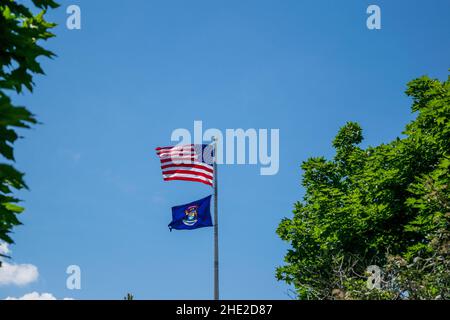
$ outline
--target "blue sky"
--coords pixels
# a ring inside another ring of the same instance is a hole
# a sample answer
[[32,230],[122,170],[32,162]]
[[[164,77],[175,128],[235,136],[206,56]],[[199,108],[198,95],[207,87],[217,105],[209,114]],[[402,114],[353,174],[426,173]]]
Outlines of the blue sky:
[[[45,45],[59,56],[53,60],[41,60],[47,76],[35,78],[36,92],[16,97],[15,102],[29,106],[43,124],[23,133],[25,138],[16,144],[17,166],[24,171],[31,190],[19,193],[27,210],[21,217],[24,224],[14,230],[13,263],[30,263],[38,268],[39,278],[26,286],[0,286],[0,297],[20,296],[33,291],[50,293],[59,298],[92,299],[120,299],[129,291],[139,299],[208,299],[212,297],[213,239],[212,228],[183,232],[169,232],[170,207],[202,198],[212,192],[208,186],[185,182],[163,182],[154,147],[171,145],[170,134],[177,128],[193,129],[193,120],[202,120],[205,128],[280,128],[280,170],[276,176],[261,176],[257,165],[220,165],[220,239],[221,297],[225,299],[286,299],[289,287],[275,280],[275,268],[282,263],[288,246],[277,237],[275,230],[282,217],[291,217],[293,203],[302,197],[300,163],[312,156],[332,156],[331,140],[345,121],[358,121],[364,129],[365,145],[374,145],[395,139],[412,117],[409,100],[403,93],[409,80],[425,74],[442,79],[447,78],[450,53],[450,2],[444,0],[426,1],[360,1],[233,0],[223,1],[198,0],[182,1],[60,1],[62,7],[49,14],[49,20],[57,21],[56,36]],[[78,4],[82,12],[82,30],[71,30],[65,28],[66,6]],[[378,4],[382,11],[382,30],[370,31],[366,26],[368,4]],[[82,272],[82,290],[66,289],[66,267],[79,264]]]

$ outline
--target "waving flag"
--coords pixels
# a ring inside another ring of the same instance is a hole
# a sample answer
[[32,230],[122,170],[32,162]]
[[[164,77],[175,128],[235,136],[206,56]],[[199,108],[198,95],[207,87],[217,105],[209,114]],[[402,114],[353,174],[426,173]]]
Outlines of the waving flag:
[[195,144],[164,147],[160,147],[156,148],[156,154],[160,158],[163,177],[164,181],[179,180],[198,182],[213,186],[214,192],[214,223],[213,225],[211,214],[211,196],[186,204],[178,206],[172,208],[172,219],[168,229],[187,230],[213,226],[214,230],[214,299],[219,300],[219,252],[218,235],[219,231],[218,226],[218,188],[217,177],[218,173],[215,160],[216,154],[217,138],[213,137],[211,145]]
[[164,181],[168,181],[177,180],[198,182],[213,186],[214,168],[213,164],[214,160],[214,149],[213,145],[197,144],[192,144],[190,145],[164,147],[160,147],[156,148],[157,155],[160,159],[162,172]]
[[178,206],[172,207],[172,221],[169,225],[170,230],[174,229],[179,230],[190,230],[204,227],[208,227],[213,226],[210,211],[211,194],[210,196],[204,198],[190,203]]

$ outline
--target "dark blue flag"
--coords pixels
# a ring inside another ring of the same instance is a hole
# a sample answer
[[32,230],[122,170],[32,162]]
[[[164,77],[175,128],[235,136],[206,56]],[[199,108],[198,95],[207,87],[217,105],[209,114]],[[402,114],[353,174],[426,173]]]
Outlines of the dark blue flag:
[[210,211],[211,194],[210,196],[204,198],[190,203],[178,206],[172,207],[172,221],[169,225],[170,230],[174,229],[179,230],[190,230],[204,227],[208,227],[213,226]]

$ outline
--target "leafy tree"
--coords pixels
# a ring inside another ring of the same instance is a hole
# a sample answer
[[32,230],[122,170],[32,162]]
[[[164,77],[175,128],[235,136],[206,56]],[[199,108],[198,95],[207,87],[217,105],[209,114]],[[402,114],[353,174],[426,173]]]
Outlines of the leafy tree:
[[[404,130],[404,136],[389,143],[363,149],[359,146],[363,139],[362,130],[358,123],[348,122],[339,132],[332,143],[337,153],[331,161],[321,157],[310,158],[302,164],[305,193],[303,201],[295,203],[293,218],[283,218],[277,230],[278,235],[292,245],[285,257],[285,265],[278,267],[276,274],[278,280],[282,280],[293,286],[299,299],[450,299],[450,235],[449,231],[450,215],[450,77],[444,82],[426,77],[409,82],[406,94],[413,98],[412,111],[418,115]],[[383,269],[381,288],[369,290],[366,285],[367,275],[366,270],[369,265],[378,265]]]
[[14,160],[13,143],[19,138],[18,129],[29,128],[29,126],[37,123],[35,116],[23,106],[14,105],[7,92],[23,93],[24,88],[32,92],[34,84],[33,79],[33,74],[45,74],[37,60],[41,56],[50,58],[54,56],[52,52],[45,49],[37,43],[41,40],[46,40],[54,35],[49,30],[56,25],[48,22],[43,18],[47,8],[55,8],[59,6],[52,0],[32,0],[33,4],[41,10],[37,15],[33,14],[30,9],[14,0],[0,0],[0,142],[0,239],[8,243],[14,243],[9,235],[13,227],[21,224],[17,217],[24,209],[18,205],[19,201],[13,194],[14,189],[20,189],[27,188],[23,178],[23,173],[19,172],[13,165]]
[[128,294],[122,299],[127,300],[134,300],[134,295],[130,293],[126,293]]

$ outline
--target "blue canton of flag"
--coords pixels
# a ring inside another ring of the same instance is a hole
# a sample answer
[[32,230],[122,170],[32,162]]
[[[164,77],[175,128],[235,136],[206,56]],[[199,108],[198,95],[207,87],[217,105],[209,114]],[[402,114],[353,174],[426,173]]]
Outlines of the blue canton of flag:
[[190,230],[204,227],[208,227],[213,226],[211,216],[210,209],[211,195],[204,198],[190,203],[178,206],[172,207],[172,221],[169,225],[170,230],[174,229],[179,230]]

